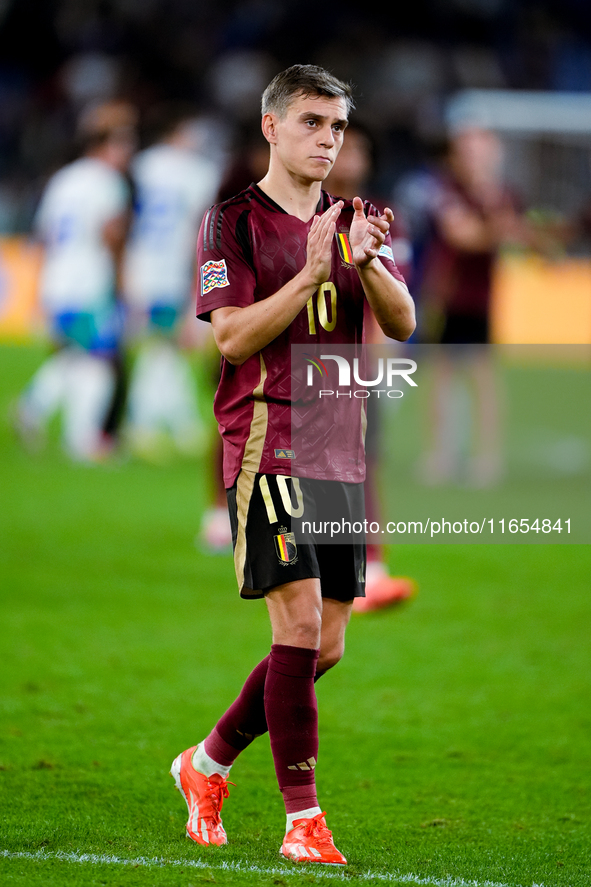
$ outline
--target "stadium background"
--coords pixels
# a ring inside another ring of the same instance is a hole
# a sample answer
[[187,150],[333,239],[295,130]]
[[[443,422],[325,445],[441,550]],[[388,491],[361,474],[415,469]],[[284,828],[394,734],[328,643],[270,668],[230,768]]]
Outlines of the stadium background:
[[[181,866],[150,868],[151,883],[282,883],[274,870],[281,817],[264,740],[243,763],[226,820],[238,838],[225,856],[207,857],[182,844],[183,807],[164,779],[170,758],[210,724],[268,640],[262,611],[236,601],[230,558],[207,558],[192,545],[208,484],[205,464],[180,462],[161,467],[130,462],[89,469],[69,465],[54,447],[35,459],[19,450],[8,424],[10,405],[46,352],[35,294],[37,247],[28,239],[34,210],[47,177],[70,157],[75,114],[87,100],[116,94],[130,99],[144,112],[158,100],[192,100],[211,123],[211,150],[229,158],[256,121],[260,91],[274,72],[294,62],[319,62],[357,85],[358,118],[374,131],[379,151],[375,188],[392,194],[402,177],[425,162],[444,133],[450,102],[464,90],[543,91],[549,100],[542,123],[536,115],[520,130],[499,124],[508,153],[507,172],[525,193],[529,208],[563,218],[586,214],[590,198],[591,115],[582,110],[561,132],[547,122],[569,93],[587,101],[591,92],[591,9],[585,0],[428,0],[369,11],[355,3],[189,2],[185,0],[3,0],[0,5],[0,354],[1,358],[3,691],[0,757],[3,815],[1,850],[6,883],[145,883],[146,873],[112,861],[163,858]],[[589,884],[589,790],[585,772],[589,757],[588,546],[402,546],[395,548],[395,570],[417,577],[421,594],[407,609],[359,618],[351,627],[348,656],[329,688],[318,687],[327,755],[320,776],[355,877],[372,871],[396,884],[396,873],[415,883],[473,883],[581,885]],[[589,244],[584,239],[552,261],[530,256],[501,258],[495,300],[497,341],[589,342],[591,329]],[[544,325],[531,331],[531,306],[552,306],[558,288],[566,320],[560,334]],[[589,481],[588,453],[568,480],[579,497]],[[86,866],[68,863],[67,855],[97,854]],[[373,834],[359,836],[358,820],[372,823]],[[313,875],[290,876],[289,883],[307,883]],[[588,401],[579,405],[580,421],[588,415]]]

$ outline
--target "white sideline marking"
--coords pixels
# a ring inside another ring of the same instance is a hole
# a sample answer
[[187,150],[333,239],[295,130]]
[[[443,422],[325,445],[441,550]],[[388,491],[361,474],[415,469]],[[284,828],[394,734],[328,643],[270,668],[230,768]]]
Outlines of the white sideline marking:
[[[131,859],[108,855],[59,851],[54,852],[41,849],[34,852],[0,850],[0,857],[7,859],[52,860],[74,863],[106,864],[130,866],[190,868],[226,872],[253,873],[260,875],[295,875],[299,876],[312,873],[309,868],[297,868],[287,863],[285,867],[263,867],[237,862],[224,862],[216,864],[210,864],[201,860],[190,860],[137,857]],[[351,882],[355,880],[369,881],[374,880],[392,883],[396,882],[417,885],[424,887],[519,887],[489,880],[481,881],[450,877],[444,879],[424,877],[412,874],[369,872],[351,874],[345,871],[327,871],[316,866],[313,870],[314,877]],[[533,882],[527,887],[545,887],[542,883]]]

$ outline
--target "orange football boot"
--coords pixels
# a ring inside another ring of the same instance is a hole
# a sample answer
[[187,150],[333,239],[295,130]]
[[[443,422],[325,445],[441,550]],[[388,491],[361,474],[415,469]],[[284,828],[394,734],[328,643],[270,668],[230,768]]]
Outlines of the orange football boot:
[[220,815],[224,800],[229,794],[228,782],[225,778],[217,774],[208,777],[194,769],[191,761],[196,745],[181,753],[172,763],[170,774],[174,779],[176,787],[183,796],[187,804],[189,816],[186,826],[187,836],[197,843],[206,846],[212,844],[219,846],[227,844],[227,837]]
[[295,820],[292,829],[286,834],[280,851],[283,856],[296,863],[319,863],[335,865],[347,865],[347,860],[334,845],[332,838],[332,833],[327,826],[324,818],[326,814],[322,812],[313,817]]
[[367,574],[364,598],[360,597],[355,598],[353,604],[353,611],[357,613],[369,612],[400,604],[416,595],[418,588],[416,581],[407,577],[395,577],[388,574],[384,565],[378,562],[368,562],[367,567]]

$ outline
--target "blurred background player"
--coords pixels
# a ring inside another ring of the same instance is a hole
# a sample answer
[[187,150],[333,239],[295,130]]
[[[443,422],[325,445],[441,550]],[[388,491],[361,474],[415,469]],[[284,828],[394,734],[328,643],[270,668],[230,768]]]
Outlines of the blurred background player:
[[[422,340],[449,345],[484,345],[490,342],[489,316],[495,263],[500,247],[507,243],[526,243],[532,241],[532,232],[517,208],[516,200],[504,181],[502,144],[495,133],[478,127],[466,127],[451,135],[446,157],[431,197],[432,236],[425,249],[420,301],[422,308]],[[475,486],[490,486],[502,476],[500,415],[501,403],[494,367],[488,349],[476,348],[457,355],[445,349],[437,353],[430,421],[430,447],[421,464],[421,479],[428,484],[460,481]]]
[[[371,192],[371,181],[375,171],[375,144],[370,132],[359,124],[351,123],[347,128],[343,144],[333,168],[326,180],[326,190],[338,197],[350,199],[363,193],[382,213],[387,202]],[[397,604],[413,596],[417,590],[417,584],[411,578],[390,576],[383,546],[368,542],[366,575],[365,598],[355,598],[352,610],[359,613],[380,609]],[[370,397],[366,402],[367,412],[365,501],[368,522],[380,522],[380,506],[377,480],[380,429],[378,402]],[[405,231],[395,216],[390,228],[394,259],[405,279],[409,280],[412,248]],[[365,306],[366,344],[384,344],[389,341],[380,328],[367,302]]]
[[128,408],[128,430],[130,446],[138,455],[157,460],[166,455],[170,440],[177,453],[192,454],[198,451],[203,437],[203,429],[196,402],[195,382],[189,361],[180,351],[179,341],[192,289],[196,237],[204,212],[214,201],[220,182],[220,165],[204,154],[204,125],[192,107],[173,103],[154,110],[152,122],[156,143],[134,157],[131,170],[136,193],[136,208],[125,260],[125,296],[129,311],[130,334],[140,341],[130,381]]
[[120,363],[119,353],[121,322],[118,300],[121,280],[121,266],[130,213],[130,189],[125,174],[136,146],[137,112],[127,102],[111,101],[87,107],[79,117],[77,135],[82,156],[59,171],[51,178],[44,192],[36,215],[35,228],[45,247],[45,252],[40,284],[40,298],[49,323],[55,351],[36,373],[17,404],[16,424],[21,437],[30,445],[40,445],[49,418],[60,410],[63,418],[63,441],[66,452],[77,461],[97,461],[111,451],[116,423],[113,413]]

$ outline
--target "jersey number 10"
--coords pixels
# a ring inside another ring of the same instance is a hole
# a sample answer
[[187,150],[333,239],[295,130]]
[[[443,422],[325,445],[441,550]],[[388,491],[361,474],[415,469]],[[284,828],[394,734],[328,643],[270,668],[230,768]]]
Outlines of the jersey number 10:
[[[331,282],[324,282],[318,289],[315,295],[309,298],[307,302],[307,308],[309,331],[309,335],[316,335],[317,331],[314,307],[314,299],[315,299],[319,324],[322,328],[329,332],[333,330],[336,326],[337,320],[337,291],[335,285]],[[330,319],[329,321],[327,302],[330,297]]]

